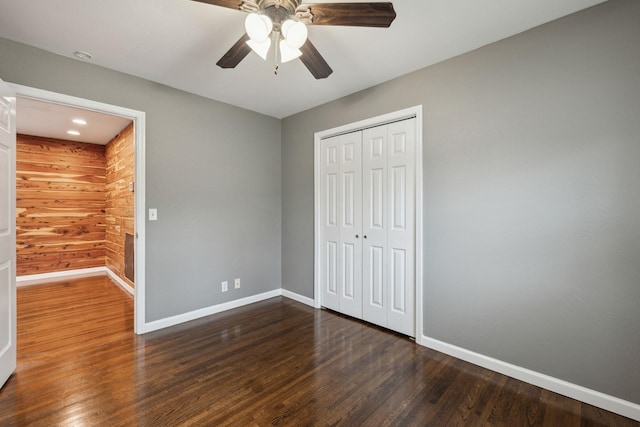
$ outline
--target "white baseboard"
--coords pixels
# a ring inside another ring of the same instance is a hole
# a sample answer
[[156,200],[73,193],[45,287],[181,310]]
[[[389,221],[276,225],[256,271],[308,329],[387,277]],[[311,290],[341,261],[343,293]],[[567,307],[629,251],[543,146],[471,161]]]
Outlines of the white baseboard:
[[88,268],[54,272],[37,274],[18,276],[16,278],[16,286],[26,286],[58,281],[76,278],[88,277],[105,274],[105,267],[95,267],[93,268]]
[[640,405],[593,390],[553,377],[477,353],[423,335],[417,342],[418,344],[508,376],[586,403],[635,420],[640,421]]
[[111,280],[115,282],[125,290],[132,295],[134,295],[134,289],[106,266],[62,271],[20,276],[16,276],[16,286],[20,287],[25,286],[34,285],[72,279],[102,275],[108,275]]
[[285,289],[282,289],[282,296],[312,307],[315,307],[314,299],[306,297]]
[[182,314],[154,321],[145,323],[143,333],[151,332],[157,330],[165,328],[218,313],[250,304],[282,295],[281,288],[271,291],[212,306],[207,307]]
[[121,287],[126,291],[134,297],[135,293],[134,288],[133,288],[125,281],[117,275],[117,274],[107,267],[102,267],[104,268],[106,273],[110,278],[113,281]]
[[278,296],[282,296],[313,307],[314,305],[314,300],[284,289],[277,289],[271,291],[212,306],[207,307],[182,314],[150,322],[145,323],[142,333],[147,333],[204,317],[240,307],[257,302]]

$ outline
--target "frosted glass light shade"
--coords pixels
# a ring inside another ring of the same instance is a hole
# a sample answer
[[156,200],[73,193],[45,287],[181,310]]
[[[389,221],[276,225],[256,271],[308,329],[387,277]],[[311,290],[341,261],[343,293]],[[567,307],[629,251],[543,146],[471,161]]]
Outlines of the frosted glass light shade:
[[246,16],[245,22],[245,28],[247,33],[252,40],[258,42],[262,42],[267,39],[271,33],[273,26],[272,22],[266,15],[262,15],[255,13],[251,13]]
[[266,60],[271,44],[271,38],[266,38],[265,40],[260,42],[253,40],[249,40],[245,43],[255,52],[264,60]]
[[280,50],[281,62],[284,63],[291,61],[301,56],[302,52],[297,48],[293,48],[288,44],[286,40],[281,40],[279,46],[280,46]]
[[287,20],[281,25],[282,33],[287,43],[291,48],[298,49],[303,46],[307,39],[308,35],[308,30],[305,24],[299,21]]
[[297,22],[290,19],[289,19],[282,23],[281,28],[281,32],[284,38],[285,36],[285,39],[287,35],[290,28]]

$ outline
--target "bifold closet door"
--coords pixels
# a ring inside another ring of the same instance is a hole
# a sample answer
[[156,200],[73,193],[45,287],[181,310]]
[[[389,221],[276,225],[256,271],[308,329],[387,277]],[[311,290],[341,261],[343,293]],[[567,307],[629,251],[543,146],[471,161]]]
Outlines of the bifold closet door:
[[357,318],[362,318],[362,164],[361,160],[362,132],[354,132],[349,134],[341,135],[326,139],[321,142],[321,219],[322,228],[321,281],[322,305],[326,307]]
[[362,155],[363,177],[363,319],[410,336],[415,336],[415,149],[415,120],[411,119],[364,130]]

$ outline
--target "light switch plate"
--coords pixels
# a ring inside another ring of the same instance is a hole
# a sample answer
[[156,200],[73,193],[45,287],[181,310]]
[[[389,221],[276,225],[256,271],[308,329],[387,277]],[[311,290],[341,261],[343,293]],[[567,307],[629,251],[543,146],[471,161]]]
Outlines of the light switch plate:
[[149,221],[156,221],[158,218],[157,209],[149,209]]

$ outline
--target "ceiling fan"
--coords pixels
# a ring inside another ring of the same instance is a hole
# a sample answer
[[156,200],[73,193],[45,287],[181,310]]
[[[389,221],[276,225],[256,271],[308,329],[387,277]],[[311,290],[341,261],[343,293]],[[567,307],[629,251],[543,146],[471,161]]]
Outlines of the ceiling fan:
[[222,68],[234,68],[253,50],[265,60],[271,45],[275,43],[276,59],[276,75],[278,70],[278,62],[287,62],[298,57],[317,80],[328,77],[333,71],[315,47],[307,38],[307,25],[327,25],[373,27],[389,27],[396,16],[392,2],[338,3],[306,3],[302,4],[302,0],[192,0],[204,3],[239,10],[249,14],[245,21],[246,33],[230,48],[216,64]]

